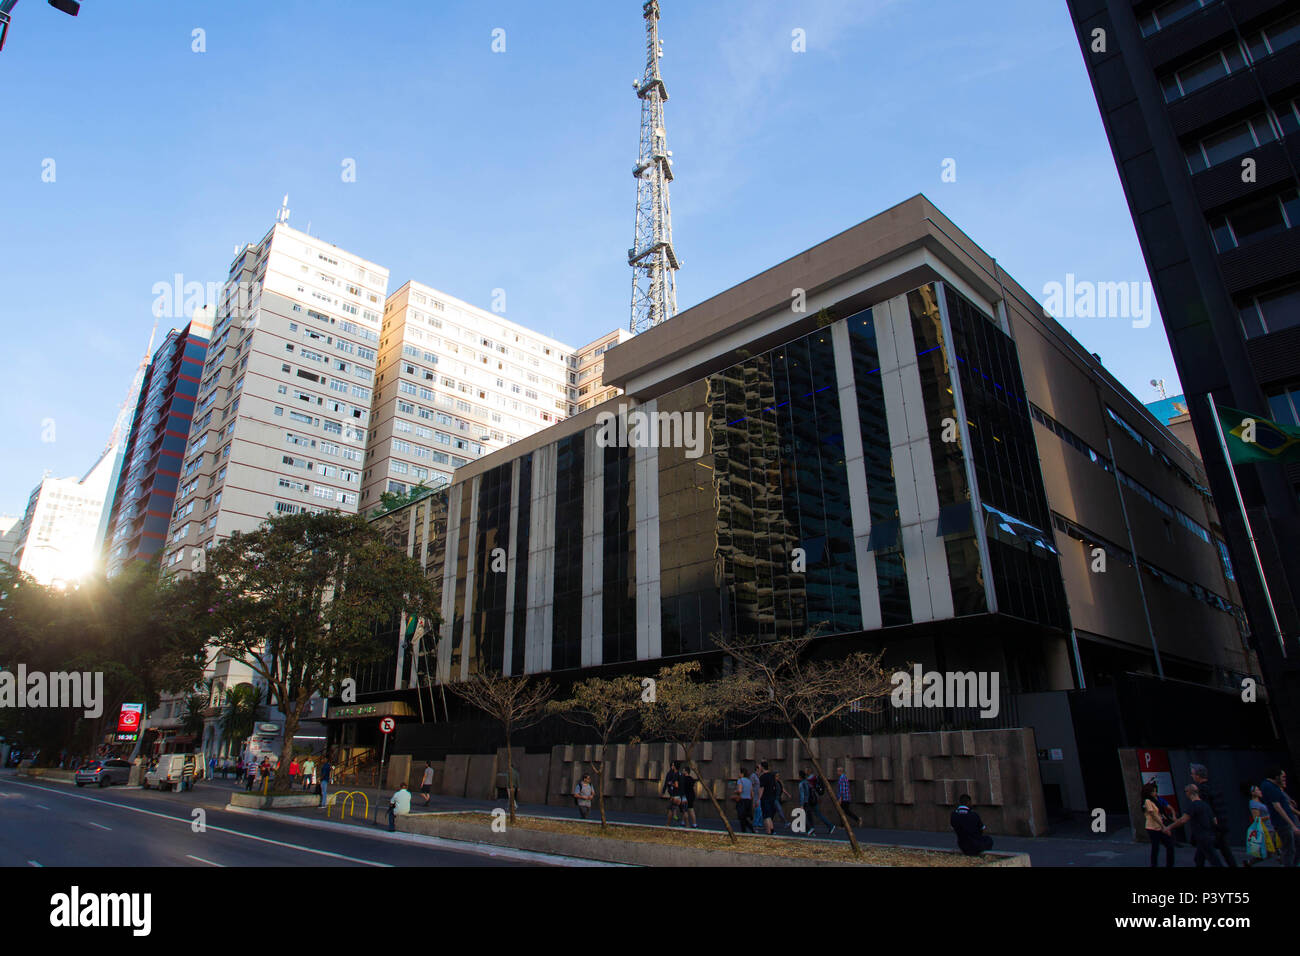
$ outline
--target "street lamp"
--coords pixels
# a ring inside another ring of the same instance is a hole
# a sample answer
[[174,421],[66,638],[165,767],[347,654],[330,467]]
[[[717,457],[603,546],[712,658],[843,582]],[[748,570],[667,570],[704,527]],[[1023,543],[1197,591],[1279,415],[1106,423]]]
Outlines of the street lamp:
[[[4,44],[11,19],[11,11],[19,0],[0,0],[0,50],[3,50]],[[80,9],[80,2],[76,0],[47,0],[48,4],[52,7],[71,16],[77,16]]]

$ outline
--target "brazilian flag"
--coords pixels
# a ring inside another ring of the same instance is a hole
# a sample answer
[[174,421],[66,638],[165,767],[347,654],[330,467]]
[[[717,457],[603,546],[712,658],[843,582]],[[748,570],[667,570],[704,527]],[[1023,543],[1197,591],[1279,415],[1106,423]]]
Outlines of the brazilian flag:
[[1231,461],[1235,464],[1269,462],[1300,463],[1300,428],[1281,425],[1261,417],[1228,407],[1216,406],[1217,411]]
[[409,615],[406,625],[404,637],[408,643],[413,639],[418,626],[419,620],[417,616],[413,615]]

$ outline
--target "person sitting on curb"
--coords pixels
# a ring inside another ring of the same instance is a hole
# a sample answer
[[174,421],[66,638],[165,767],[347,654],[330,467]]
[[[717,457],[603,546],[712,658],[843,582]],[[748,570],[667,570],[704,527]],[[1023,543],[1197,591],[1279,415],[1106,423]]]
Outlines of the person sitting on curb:
[[993,839],[984,832],[988,829],[982,822],[978,814],[971,807],[972,800],[969,794],[964,793],[959,796],[959,804],[952,814],[950,820],[951,825],[956,834],[959,849],[966,855],[977,856],[992,849]]
[[396,828],[395,823],[396,815],[409,815],[411,806],[411,793],[405,783],[391,796],[388,808],[388,832],[394,832]]

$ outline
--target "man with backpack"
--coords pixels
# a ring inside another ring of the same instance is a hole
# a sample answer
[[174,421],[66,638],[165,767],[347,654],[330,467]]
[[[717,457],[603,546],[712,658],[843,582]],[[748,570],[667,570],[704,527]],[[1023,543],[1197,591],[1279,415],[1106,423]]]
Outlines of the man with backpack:
[[828,831],[828,836],[833,834],[835,827],[821,812],[819,806],[819,798],[825,792],[825,788],[818,777],[806,768],[801,771],[801,778],[798,786],[800,803],[805,813],[805,822],[809,824],[808,835],[816,835],[816,829],[811,825],[814,813]]

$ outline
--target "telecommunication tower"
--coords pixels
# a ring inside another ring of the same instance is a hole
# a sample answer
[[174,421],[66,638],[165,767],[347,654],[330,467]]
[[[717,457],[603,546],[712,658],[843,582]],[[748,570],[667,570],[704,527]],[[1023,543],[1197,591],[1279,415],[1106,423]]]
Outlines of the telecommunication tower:
[[669,183],[673,180],[671,151],[667,150],[663,108],[668,96],[657,62],[662,55],[662,43],[659,38],[660,0],[648,0],[642,5],[646,26],[646,68],[644,78],[633,82],[641,102],[640,153],[634,173],[638,183],[636,223],[633,248],[629,250],[628,261],[633,270],[630,332],[637,334],[660,323],[676,314],[675,276],[679,265],[672,241]]

